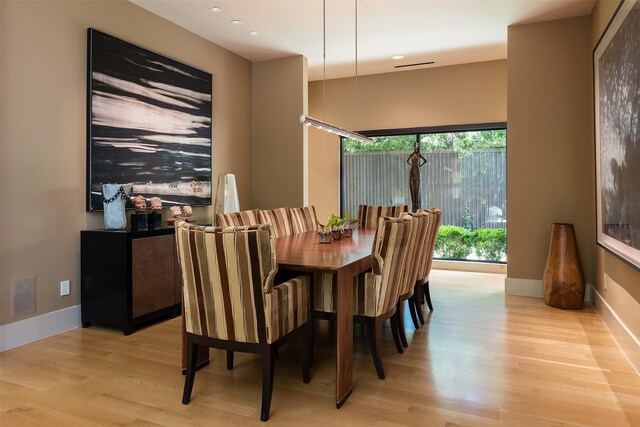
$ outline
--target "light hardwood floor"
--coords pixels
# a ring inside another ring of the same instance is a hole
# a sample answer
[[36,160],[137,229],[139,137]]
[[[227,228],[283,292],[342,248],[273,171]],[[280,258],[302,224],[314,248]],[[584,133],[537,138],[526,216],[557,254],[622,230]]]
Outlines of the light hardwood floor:
[[[334,362],[331,327],[325,322],[319,325],[311,384],[303,384],[296,346],[282,348],[277,362],[270,425],[303,426],[454,426],[461,425],[550,426],[563,425],[640,426],[640,379],[619,349],[594,310],[564,311],[545,306],[542,299],[504,296],[504,275],[433,271],[431,283],[435,311],[427,315],[427,325],[414,333],[410,320],[406,319],[409,347],[403,355],[396,353],[388,326],[383,331],[382,354],[387,380],[378,380],[361,327],[355,326],[354,365],[354,393],[342,409],[336,410],[333,402]],[[234,371],[226,371],[223,351],[212,351],[212,364],[197,374],[191,402],[187,407],[180,403],[184,380],[180,372],[180,319],[174,319],[142,329],[129,336],[108,328],[77,329],[0,354],[0,426],[74,425],[214,425],[259,425],[261,386],[259,357],[237,353]]]

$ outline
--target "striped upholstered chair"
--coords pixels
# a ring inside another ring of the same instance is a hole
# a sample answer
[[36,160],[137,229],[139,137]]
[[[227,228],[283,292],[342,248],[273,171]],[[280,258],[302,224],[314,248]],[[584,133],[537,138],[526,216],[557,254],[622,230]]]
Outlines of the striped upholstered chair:
[[273,282],[277,269],[271,225],[267,224],[242,227],[207,227],[191,225],[179,220],[175,229],[178,256],[183,282],[183,297],[184,313],[187,335],[187,369],[182,403],[189,404],[193,386],[198,345],[219,348],[227,351],[227,369],[233,369],[233,351],[257,353],[262,354],[263,378],[261,420],[266,421],[269,416],[273,384],[274,362],[277,348],[295,336],[300,336],[303,359],[303,382],[309,382],[311,324],[309,320],[309,281],[307,275],[302,275],[275,286]]
[[397,309],[400,339],[404,347],[408,347],[404,324],[404,302],[408,301],[411,317],[415,328],[419,329],[418,313],[416,308],[414,294],[416,281],[426,244],[429,230],[429,215],[425,213],[402,213],[401,218],[407,217],[413,219],[413,225],[407,249],[408,253],[405,268],[406,280],[403,280],[403,287],[400,292],[397,305]]
[[242,226],[257,225],[261,223],[260,219],[259,210],[256,209],[252,210],[247,210],[238,212],[226,213],[216,213],[216,220],[215,225],[223,227],[238,226]]
[[409,218],[399,218],[381,217],[379,221],[372,249],[372,270],[361,274],[354,281],[353,309],[355,322],[365,323],[370,337],[371,353],[377,373],[380,379],[384,380],[385,376],[379,349],[380,345],[380,326],[386,319],[391,318],[391,327],[396,347],[401,352],[401,347],[398,335],[399,328],[396,307],[401,290],[406,286],[405,281],[410,279],[405,272],[405,266],[407,261],[409,241],[413,230],[413,220]]
[[359,214],[358,218],[360,227],[369,228],[373,228],[377,226],[378,218],[385,216],[388,217],[399,217],[401,213],[408,212],[408,206],[406,205],[387,206],[365,205],[359,205]]
[[293,234],[297,234],[309,231],[315,231],[318,229],[317,220],[316,214],[314,206],[307,206],[309,207],[293,208],[290,209],[291,216],[292,230]]
[[[425,212],[429,213],[431,218],[427,242],[423,256],[423,259],[416,283],[416,297],[419,295],[423,295],[430,310],[433,311],[433,307],[430,295],[429,284],[429,280],[433,259],[436,241],[441,223],[442,214],[440,209],[434,208],[427,211],[418,210],[418,213]],[[422,312],[418,311],[421,323],[424,323],[424,319],[421,316]]]
[[265,210],[260,210],[259,215],[260,223],[266,223],[271,224],[273,233],[275,238],[286,236],[293,234],[292,229],[290,210],[289,208],[277,208],[279,209]]

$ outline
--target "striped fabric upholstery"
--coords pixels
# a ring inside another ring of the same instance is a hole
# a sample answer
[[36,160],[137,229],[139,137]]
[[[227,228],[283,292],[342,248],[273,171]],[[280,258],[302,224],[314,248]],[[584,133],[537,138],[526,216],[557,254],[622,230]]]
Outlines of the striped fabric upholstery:
[[426,213],[402,213],[400,218],[409,217],[414,221],[412,234],[408,248],[407,265],[405,268],[405,272],[407,275],[401,295],[405,295],[412,291],[423,263],[426,246],[429,236],[430,214]]
[[428,210],[418,210],[417,213],[428,213],[430,218],[429,225],[429,230],[422,261],[417,280],[427,280],[430,274],[432,265],[435,246],[438,233],[441,222],[441,210],[436,208]]
[[372,250],[372,261],[373,267],[371,272],[365,272],[354,279],[354,288],[353,307],[355,315],[371,317],[378,317],[392,310],[397,303],[403,281],[407,277],[403,273],[407,261],[408,243],[412,231],[413,221],[407,218],[399,218],[381,217],[379,221]]
[[313,302],[315,311],[331,313],[335,313],[336,311],[335,303],[336,299],[336,285],[335,281],[337,276],[332,273],[322,273],[318,272],[313,274]]
[[307,206],[309,207],[293,208],[290,209],[292,226],[292,230],[293,234],[297,234],[309,231],[314,231],[318,229],[317,223],[317,219],[315,210],[314,206]]
[[271,224],[273,233],[275,238],[292,235],[292,229],[290,213],[290,208],[277,208],[279,209],[267,210],[260,210],[259,214],[260,218],[260,223],[266,223]]
[[237,212],[229,213],[216,213],[216,225],[222,227],[239,226],[243,226],[256,225],[261,223],[259,215],[259,210],[255,209],[253,210],[249,210]]
[[176,226],[176,237],[178,257],[183,279],[183,292],[184,314],[187,332],[212,338],[251,343],[272,343],[308,320],[309,316],[309,281],[306,275],[299,276],[276,286],[272,285],[277,270],[271,224],[236,227],[204,227],[177,221]]
[[371,228],[377,227],[378,222],[378,218],[385,216],[386,217],[400,217],[400,214],[404,212],[408,212],[408,205],[386,206],[364,205],[359,205],[359,221],[360,227]]

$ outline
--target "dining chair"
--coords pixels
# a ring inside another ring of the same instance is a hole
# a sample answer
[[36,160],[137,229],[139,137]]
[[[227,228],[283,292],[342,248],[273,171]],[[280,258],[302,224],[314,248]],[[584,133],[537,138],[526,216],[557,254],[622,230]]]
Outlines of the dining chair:
[[259,210],[254,209],[252,210],[247,210],[238,212],[224,213],[217,213],[215,225],[224,227],[237,226],[242,226],[257,225],[261,223],[260,219]]
[[[355,322],[365,324],[369,337],[372,358],[379,378],[384,380],[385,376],[380,355],[380,326],[386,319],[390,319],[394,342],[399,353],[403,352],[399,334],[398,318],[395,314],[400,290],[407,285],[402,281],[410,278],[403,273],[406,261],[408,244],[413,220],[409,218],[398,218],[382,217],[379,221],[373,243],[371,259],[373,269],[354,278],[353,295],[353,313]],[[335,319],[336,284],[334,275],[317,273],[314,277],[314,291],[313,300],[314,308],[313,317]]]
[[260,223],[268,223],[272,225],[272,230],[275,238],[286,236],[293,234],[292,229],[290,210],[289,208],[277,208],[279,209],[265,210],[260,210],[259,215]]
[[402,281],[403,286],[398,299],[396,310],[396,314],[398,318],[399,334],[401,342],[404,347],[408,347],[404,323],[404,302],[408,301],[409,310],[415,329],[419,329],[420,325],[418,314],[418,310],[415,304],[414,294],[417,277],[425,248],[429,230],[429,215],[425,213],[401,213],[400,218],[407,217],[413,219],[413,225],[407,249],[407,261],[403,271],[406,276]]
[[317,220],[316,214],[314,206],[306,206],[308,207],[292,208],[290,209],[292,228],[292,234],[298,234],[309,231],[315,231],[318,229]]
[[380,354],[380,326],[386,319],[390,319],[392,332],[397,350],[401,346],[398,335],[399,327],[396,309],[399,295],[404,285],[403,280],[407,280],[407,276],[404,272],[408,253],[408,245],[413,229],[414,221],[410,218],[401,218],[381,217],[378,221],[378,225],[374,239],[371,258],[372,264],[371,271],[360,274],[354,281],[353,309],[355,322],[365,323],[369,338],[372,358],[379,378],[384,379],[385,375]]
[[[423,259],[416,283],[415,290],[415,298],[416,304],[423,301],[423,296],[430,310],[433,311],[433,307],[430,295],[429,282],[430,273],[432,266],[436,242],[441,223],[442,213],[440,209],[436,208],[428,210],[418,210],[417,213],[429,213],[431,218],[430,223],[427,242],[423,255]],[[421,323],[424,323],[421,310],[418,310],[418,315]]]
[[303,382],[308,383],[311,352],[311,324],[309,320],[309,281],[307,275],[300,275],[276,286],[273,280],[278,270],[271,224],[231,227],[211,227],[197,226],[178,220],[175,231],[178,257],[183,281],[183,301],[187,343],[187,364],[182,404],[188,404],[191,397],[195,376],[198,345],[227,350],[227,369],[233,369],[233,352],[237,351],[262,354],[262,400],[260,420],[265,421],[269,418],[272,393],[276,350],[283,344],[295,337],[299,337],[303,364]]
[[385,206],[373,205],[359,205],[359,227],[372,228],[377,227],[378,218],[385,216],[388,217],[399,217],[401,213],[408,212],[408,206],[406,205]]

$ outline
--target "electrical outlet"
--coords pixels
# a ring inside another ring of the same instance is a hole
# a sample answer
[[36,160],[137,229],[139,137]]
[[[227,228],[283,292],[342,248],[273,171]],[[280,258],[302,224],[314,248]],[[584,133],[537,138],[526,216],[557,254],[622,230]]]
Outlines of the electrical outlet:
[[65,296],[70,294],[70,281],[68,280],[64,280],[60,282],[60,294],[61,296]]

